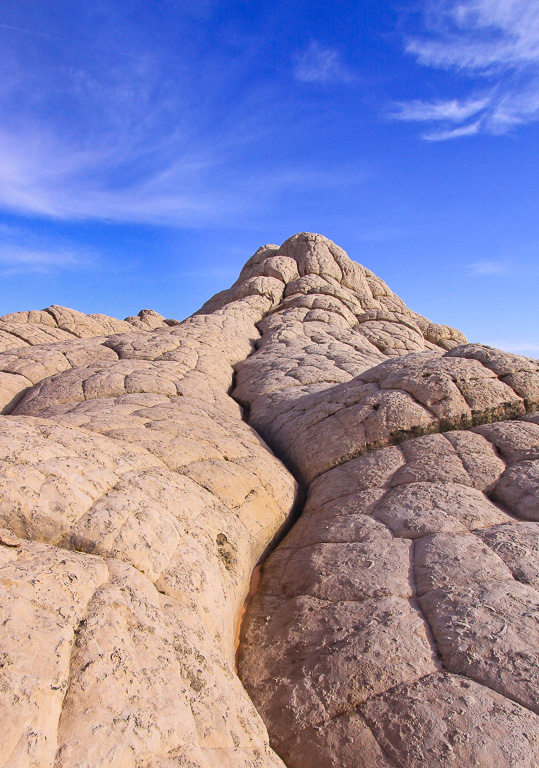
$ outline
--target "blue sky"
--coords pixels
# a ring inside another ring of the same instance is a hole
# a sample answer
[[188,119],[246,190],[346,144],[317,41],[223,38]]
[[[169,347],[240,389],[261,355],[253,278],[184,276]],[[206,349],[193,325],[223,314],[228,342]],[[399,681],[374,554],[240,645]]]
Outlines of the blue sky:
[[264,242],[279,243],[299,230],[318,231],[339,243],[351,256],[379,274],[411,307],[432,319],[459,327],[471,338],[539,358],[539,4],[530,0],[421,0],[416,3],[369,0],[348,3],[217,0],[39,0],[0,0],[0,313],[57,304],[123,317],[149,306],[169,317],[184,318],[216,291],[228,286],[251,253]]

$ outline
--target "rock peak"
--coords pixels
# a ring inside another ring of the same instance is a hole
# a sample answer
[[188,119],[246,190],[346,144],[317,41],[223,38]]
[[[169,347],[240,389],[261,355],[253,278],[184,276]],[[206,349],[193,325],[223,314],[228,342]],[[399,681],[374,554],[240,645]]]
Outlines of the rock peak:
[[247,262],[233,286],[210,299],[198,313],[178,324],[149,309],[122,321],[58,306],[0,317],[0,610],[2,614],[2,768],[124,768],[306,768],[385,768],[536,767],[539,750],[538,662],[539,514],[539,363],[467,341],[459,331],[417,315],[378,277],[321,234],[299,233],[279,245],[263,245]]
[[448,350],[467,341],[463,333],[449,326],[436,324],[406,307],[405,303],[375,274],[348,257],[345,251],[322,235],[311,233],[299,233],[286,240],[281,246],[267,245],[260,248],[241,270],[239,278],[230,289],[220,292],[203,306],[199,313],[211,313],[248,296],[259,296],[270,300],[269,313],[279,313],[279,322],[285,322],[293,317],[303,322],[319,322],[353,329],[367,339],[385,354],[398,355],[408,352],[441,349]]

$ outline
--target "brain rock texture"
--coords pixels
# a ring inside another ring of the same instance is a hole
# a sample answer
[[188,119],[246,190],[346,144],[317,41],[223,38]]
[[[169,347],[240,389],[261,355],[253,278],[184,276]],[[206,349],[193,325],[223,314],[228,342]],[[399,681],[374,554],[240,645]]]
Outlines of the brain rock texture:
[[264,246],[248,261],[235,284],[181,323],[146,310],[123,321],[59,307],[5,315],[0,325],[0,768],[508,768],[538,768],[539,748],[539,363],[468,341],[458,330],[432,322],[410,310],[380,279],[323,236],[301,232],[280,246]]

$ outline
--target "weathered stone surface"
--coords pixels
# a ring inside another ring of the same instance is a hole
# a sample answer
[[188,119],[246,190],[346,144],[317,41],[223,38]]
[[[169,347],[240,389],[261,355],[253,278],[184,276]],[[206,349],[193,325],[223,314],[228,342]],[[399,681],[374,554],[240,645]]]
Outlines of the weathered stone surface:
[[[135,326],[144,330],[166,327],[177,324],[176,320],[168,320],[152,310],[141,310],[137,316],[130,317],[123,321],[101,314],[86,315],[75,310],[56,305],[40,311],[18,312],[0,317],[0,336],[7,341],[9,336],[13,336],[13,342],[19,342],[16,348],[38,344],[56,339],[89,338],[116,333],[131,332]],[[14,348],[9,345],[5,349]]]
[[[537,756],[537,615],[535,528],[530,521],[537,520],[538,476],[537,388],[539,369],[536,362],[466,342],[451,332],[438,333],[393,300],[389,308],[367,306],[373,298],[361,296],[362,311],[355,326],[347,313],[355,311],[342,286],[331,295],[346,305],[337,324],[321,317],[299,311],[312,306],[315,292],[326,294],[319,277],[292,309],[284,303],[259,325],[263,333],[258,351],[238,365],[236,397],[250,408],[250,421],[310,488],[302,517],[263,567],[261,584],[250,604],[244,626],[240,671],[245,685],[268,725],[272,743],[291,768],[302,768],[306,764],[357,766],[534,766]],[[323,281],[338,280],[337,269],[328,266],[330,246],[320,247],[317,259],[311,253],[318,246],[309,238],[298,255],[320,265]],[[336,326],[350,353],[328,341],[328,329]],[[407,600],[396,634],[392,636],[396,606],[398,600]],[[356,338],[348,340],[342,321],[347,321]],[[386,655],[386,667],[376,668],[379,653]],[[367,290],[356,283],[354,300]],[[390,359],[381,362],[371,346]]]
[[[297,744],[293,733],[315,725],[330,733],[335,712],[344,717],[339,722],[340,743],[349,744],[357,718],[377,701],[376,697],[443,670],[464,675],[536,712],[539,665],[536,653],[538,592],[514,580],[513,569],[488,542],[487,536],[508,535],[508,527],[518,525],[474,485],[492,490],[505,471],[484,438],[474,434],[469,442],[456,432],[422,437],[351,460],[322,475],[310,485],[309,498],[301,520],[264,566],[261,585],[249,608],[240,670],[251,696],[263,714],[278,752],[287,758],[289,742]],[[391,635],[393,611],[387,608],[387,595],[408,599],[415,612],[403,617],[393,648],[383,644]],[[378,690],[363,682],[382,651],[394,678],[384,678],[384,671],[377,671]],[[444,730],[440,727],[438,747],[420,753],[425,765],[439,765],[445,742]],[[487,456],[489,471],[467,472],[462,460],[471,444],[474,453],[468,456],[470,468],[473,456]],[[481,726],[471,700],[462,722],[463,732],[475,727],[490,727],[489,716]],[[405,743],[395,764],[416,765],[411,742],[408,758]],[[368,611],[366,641],[359,649],[354,646],[365,636],[355,610]],[[412,668],[422,657],[416,639],[422,638],[430,652],[422,668]],[[355,755],[359,765],[375,766],[378,758]],[[327,619],[325,612],[342,606],[338,623]],[[516,723],[525,733],[525,710],[517,710]],[[330,701],[314,708],[313,690]],[[459,765],[472,752],[457,752],[452,764]],[[288,764],[301,766],[299,745]],[[323,616],[323,629],[313,627],[313,616]],[[327,670],[327,656],[339,671],[332,676]],[[319,748],[324,760],[330,755],[321,742]],[[298,638],[309,647],[308,653],[298,648]],[[306,609],[305,601],[315,598],[318,602]],[[348,665],[338,666],[343,655]],[[499,765],[512,765],[509,757]],[[406,543],[408,556],[399,548]],[[486,761],[487,750],[478,752]],[[531,753],[525,758],[533,766]],[[338,674],[342,685],[334,683]]]
[[[539,365],[534,361],[468,342],[460,332],[415,314],[377,277],[323,237],[302,232],[279,246],[263,246],[246,264],[236,283],[180,324],[147,309],[122,321],[58,307],[0,317],[0,629],[0,768],[276,768],[280,765],[358,768],[422,767],[535,768],[539,749],[538,669],[539,479]],[[237,624],[255,565],[289,523],[299,495],[291,470],[305,487],[302,515],[262,567],[262,579],[246,610],[239,655],[240,682],[234,671]]]
[[[363,714],[388,757],[393,760],[392,765],[422,768],[427,765],[460,768],[467,766],[506,768],[532,768],[536,764],[539,745],[538,719],[535,715],[517,704],[465,678],[449,674],[439,674],[426,677],[411,685],[404,685],[370,701],[363,709]],[[364,762],[368,766],[376,766],[376,762]]]
[[521,582],[532,586],[539,587],[539,523],[517,523],[511,522],[504,525],[500,525],[478,532],[482,539],[505,563],[511,571],[515,579]]
[[[436,353],[411,355],[384,363],[340,385],[307,394],[290,392],[285,388],[280,398],[273,397],[266,406],[260,397],[253,397],[252,424],[267,437],[308,482],[332,467],[355,456],[420,435],[451,429],[467,428],[477,424],[522,416],[526,413],[526,403],[520,396],[479,361],[466,357],[467,344],[452,351],[452,357],[440,356]],[[247,383],[244,387],[242,375],[236,393],[239,399],[251,403],[256,384],[252,379],[256,374],[257,357],[245,361],[238,369],[246,372]],[[539,380],[539,372],[532,374]]]
[[259,437],[241,418],[241,409],[227,394],[233,375],[231,364],[250,353],[257,332],[254,323],[268,306],[264,298],[253,296],[220,312],[154,330],[66,342],[4,354],[6,368],[26,372],[25,387],[12,416],[4,416],[0,450],[0,523],[6,530],[0,550],[8,555],[0,576],[8,592],[1,645],[5,671],[2,694],[8,738],[3,740],[1,766],[66,766],[195,765],[278,766],[281,761],[269,750],[265,729],[234,673],[234,630],[254,565],[289,513],[294,501],[296,483]]

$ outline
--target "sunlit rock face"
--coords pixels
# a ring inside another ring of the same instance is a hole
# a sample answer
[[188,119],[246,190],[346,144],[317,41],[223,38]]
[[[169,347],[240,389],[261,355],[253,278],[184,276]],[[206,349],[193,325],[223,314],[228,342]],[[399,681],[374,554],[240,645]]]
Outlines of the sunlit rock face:
[[[0,627],[0,767],[6,768],[253,768],[287,767],[397,768],[536,768],[539,751],[539,415],[539,365],[534,361],[468,342],[460,332],[413,313],[381,280],[324,237],[301,232],[280,246],[264,246],[247,262],[237,282],[180,324],[147,310],[123,321],[56,307],[0,317]],[[254,567],[263,558],[261,583],[247,606],[238,650],[234,640]]]

